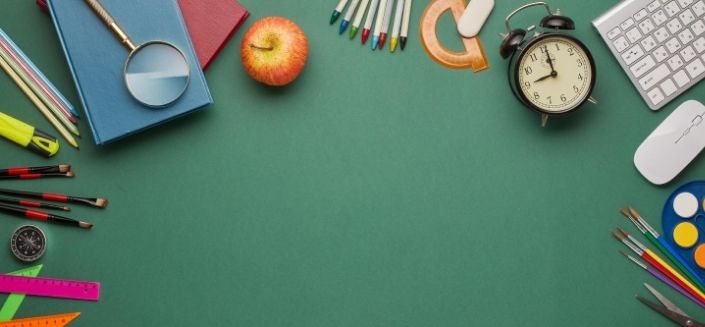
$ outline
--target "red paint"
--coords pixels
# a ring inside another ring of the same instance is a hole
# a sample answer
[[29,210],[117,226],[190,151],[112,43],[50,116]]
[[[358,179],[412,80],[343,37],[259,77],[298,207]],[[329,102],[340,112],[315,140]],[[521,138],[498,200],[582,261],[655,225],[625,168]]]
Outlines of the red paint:
[[7,170],[9,175],[20,175],[29,173],[29,169],[27,168],[10,168]]
[[381,33],[380,38],[379,36],[379,41],[378,46],[379,44],[379,49],[383,49],[384,48],[384,44],[386,40],[387,34],[388,33]]
[[63,202],[68,202],[68,196],[64,195],[48,193],[44,193],[46,194],[42,194],[42,198],[46,200],[52,201]]
[[47,221],[49,215],[46,213],[41,212],[32,210],[26,210],[25,212],[25,216],[28,218],[35,219],[43,221]]
[[41,178],[42,175],[38,173],[32,173],[30,174],[23,174],[19,175],[19,178],[22,179],[36,179]]
[[665,275],[674,282],[680,286],[695,298],[703,304],[705,304],[705,299],[696,292],[693,289],[683,282],[657,261],[652,257],[648,253],[644,252],[642,258]]
[[42,205],[38,202],[25,200],[20,200],[19,203],[20,205],[30,207],[39,207]]
[[368,39],[370,34],[370,30],[368,29],[363,29],[362,35],[361,38],[361,44],[364,45]]

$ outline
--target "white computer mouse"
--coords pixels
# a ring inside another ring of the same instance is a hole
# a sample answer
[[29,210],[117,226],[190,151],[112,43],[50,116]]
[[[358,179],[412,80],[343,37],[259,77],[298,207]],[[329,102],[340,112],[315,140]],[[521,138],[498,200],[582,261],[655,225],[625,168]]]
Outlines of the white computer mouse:
[[654,130],[638,148],[634,156],[634,163],[639,172],[650,182],[657,185],[665,184],[677,176],[701,151],[705,145],[705,106],[696,100],[689,100],[679,106]]
[[457,25],[458,32],[463,36],[468,38],[476,36],[480,31],[491,12],[494,6],[494,0],[470,0],[470,1],[458,22]]

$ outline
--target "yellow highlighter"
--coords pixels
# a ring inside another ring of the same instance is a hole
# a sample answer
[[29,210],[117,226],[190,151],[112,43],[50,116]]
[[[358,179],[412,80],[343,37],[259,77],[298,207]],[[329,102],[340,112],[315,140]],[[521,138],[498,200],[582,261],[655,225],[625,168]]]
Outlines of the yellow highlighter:
[[27,124],[1,112],[0,113],[0,136],[4,137],[13,142],[34,152],[42,155],[46,157],[50,157],[56,154],[60,148],[57,139]]

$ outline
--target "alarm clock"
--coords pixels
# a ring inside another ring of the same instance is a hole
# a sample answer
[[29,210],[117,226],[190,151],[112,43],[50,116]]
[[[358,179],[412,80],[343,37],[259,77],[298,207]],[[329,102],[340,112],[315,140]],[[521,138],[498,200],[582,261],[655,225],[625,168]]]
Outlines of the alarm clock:
[[[562,31],[576,29],[573,20],[560,14],[560,9],[553,13],[546,2],[536,2],[523,5],[512,12],[505,18],[506,33],[501,34],[502,38],[499,54],[505,59],[510,58],[508,77],[510,86],[515,97],[523,104],[541,115],[541,126],[545,126],[549,117],[563,115],[574,111],[587,102],[596,103],[595,99],[591,96],[596,82],[596,69],[595,62],[589,50],[580,40]],[[511,29],[510,22],[512,17],[523,10],[536,6],[543,6],[548,13],[539,24],[540,31],[534,26],[525,29]],[[533,32],[533,36],[526,38],[527,32]]]

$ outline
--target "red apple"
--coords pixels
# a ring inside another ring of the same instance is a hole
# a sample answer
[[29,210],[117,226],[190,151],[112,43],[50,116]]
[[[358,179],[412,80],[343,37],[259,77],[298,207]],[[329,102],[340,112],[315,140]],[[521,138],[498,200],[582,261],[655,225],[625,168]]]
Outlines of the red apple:
[[308,40],[302,29],[289,19],[281,17],[266,17],[254,23],[246,32],[241,43],[241,59],[246,72],[254,79],[265,84],[273,86],[283,86],[289,84],[299,76],[306,63],[308,55]]

